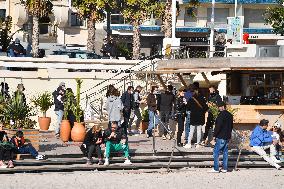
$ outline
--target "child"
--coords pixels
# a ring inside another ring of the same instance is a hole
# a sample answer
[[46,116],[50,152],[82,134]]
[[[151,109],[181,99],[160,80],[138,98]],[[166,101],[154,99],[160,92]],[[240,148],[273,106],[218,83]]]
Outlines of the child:
[[14,144],[17,149],[17,153],[22,154],[31,154],[36,160],[40,160],[47,159],[44,155],[39,155],[35,148],[30,144],[26,144],[26,142],[24,138],[24,135],[22,131],[17,131],[15,137],[14,135],[11,139],[11,142]]
[[103,137],[102,132],[100,126],[97,125],[95,126],[87,132],[85,139],[82,145],[81,144],[81,149],[84,155],[87,156],[87,165],[92,165],[92,156],[94,151],[96,151],[96,153],[98,156],[99,161],[98,163],[99,165],[103,165],[102,158],[101,147],[100,147],[103,141]]
[[[3,125],[4,124],[0,123],[0,168],[14,168],[13,159],[13,153],[15,148],[13,144],[9,142],[9,140],[7,134],[3,129]],[[8,165],[5,164],[5,160],[9,161],[8,162]]]
[[282,139],[283,138],[281,132],[281,124],[278,122],[276,122],[273,127],[273,131],[272,129],[273,132],[272,137],[275,141],[274,145],[276,150],[276,153],[275,157],[278,162],[281,162],[279,161],[282,155],[281,149],[281,145]]

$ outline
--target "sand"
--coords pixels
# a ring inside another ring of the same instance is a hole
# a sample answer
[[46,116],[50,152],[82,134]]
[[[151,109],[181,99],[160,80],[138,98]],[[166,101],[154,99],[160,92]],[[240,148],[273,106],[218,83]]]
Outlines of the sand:
[[249,189],[277,189],[284,188],[284,170],[266,169],[242,169],[236,172],[220,173],[207,173],[208,169],[186,169],[167,173],[162,170],[156,172],[134,171],[96,172],[98,171],[86,172],[58,173],[21,174],[5,175],[1,175],[1,182],[0,189],[61,189],[65,188],[72,189],[89,189],[93,188],[108,189],[155,189],[164,189],[199,188],[197,189],[210,188]]

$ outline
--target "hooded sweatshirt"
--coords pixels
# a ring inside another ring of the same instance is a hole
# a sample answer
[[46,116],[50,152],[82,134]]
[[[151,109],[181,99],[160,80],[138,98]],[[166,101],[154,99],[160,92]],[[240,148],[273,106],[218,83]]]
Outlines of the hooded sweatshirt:
[[122,102],[120,98],[116,96],[110,96],[107,98],[106,107],[105,107],[108,113],[109,119],[109,121],[120,121],[121,119],[121,111],[123,110],[123,106]]

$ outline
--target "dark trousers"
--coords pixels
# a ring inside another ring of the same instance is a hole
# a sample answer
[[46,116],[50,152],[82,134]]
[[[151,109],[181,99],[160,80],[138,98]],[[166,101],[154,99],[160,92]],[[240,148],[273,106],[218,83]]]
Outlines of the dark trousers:
[[213,117],[213,115],[209,110],[207,120],[205,128],[205,132],[203,136],[203,140],[205,141],[207,139],[208,135],[210,129],[212,129],[215,121]]
[[181,137],[184,130],[184,127],[185,115],[182,113],[178,114],[177,115],[178,128],[177,137],[177,144],[181,143]]
[[124,108],[123,111],[124,123],[122,125],[123,129],[125,133],[126,134],[127,134],[127,130],[129,123],[131,113],[131,109],[129,108]]
[[92,156],[94,152],[95,150],[95,152],[98,157],[98,159],[102,159],[102,154],[100,145],[91,144],[88,148],[88,152],[87,157],[88,159],[92,159]]
[[29,144],[19,147],[18,152],[21,154],[31,154],[35,159],[36,157],[38,154],[38,153],[34,147],[30,144]]
[[13,160],[13,156],[14,154],[12,149],[8,149],[3,146],[0,146],[0,161],[4,161]]
[[169,121],[171,113],[170,111],[160,111],[161,123],[162,121],[163,127],[162,125],[163,129],[163,135],[167,135],[168,132],[167,131],[165,128],[165,126],[168,130],[169,126]]

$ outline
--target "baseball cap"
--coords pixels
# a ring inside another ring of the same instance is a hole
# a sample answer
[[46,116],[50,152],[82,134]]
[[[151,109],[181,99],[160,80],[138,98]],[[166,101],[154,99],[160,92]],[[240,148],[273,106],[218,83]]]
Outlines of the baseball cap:
[[60,82],[59,86],[61,87],[66,85],[65,84],[64,82]]

